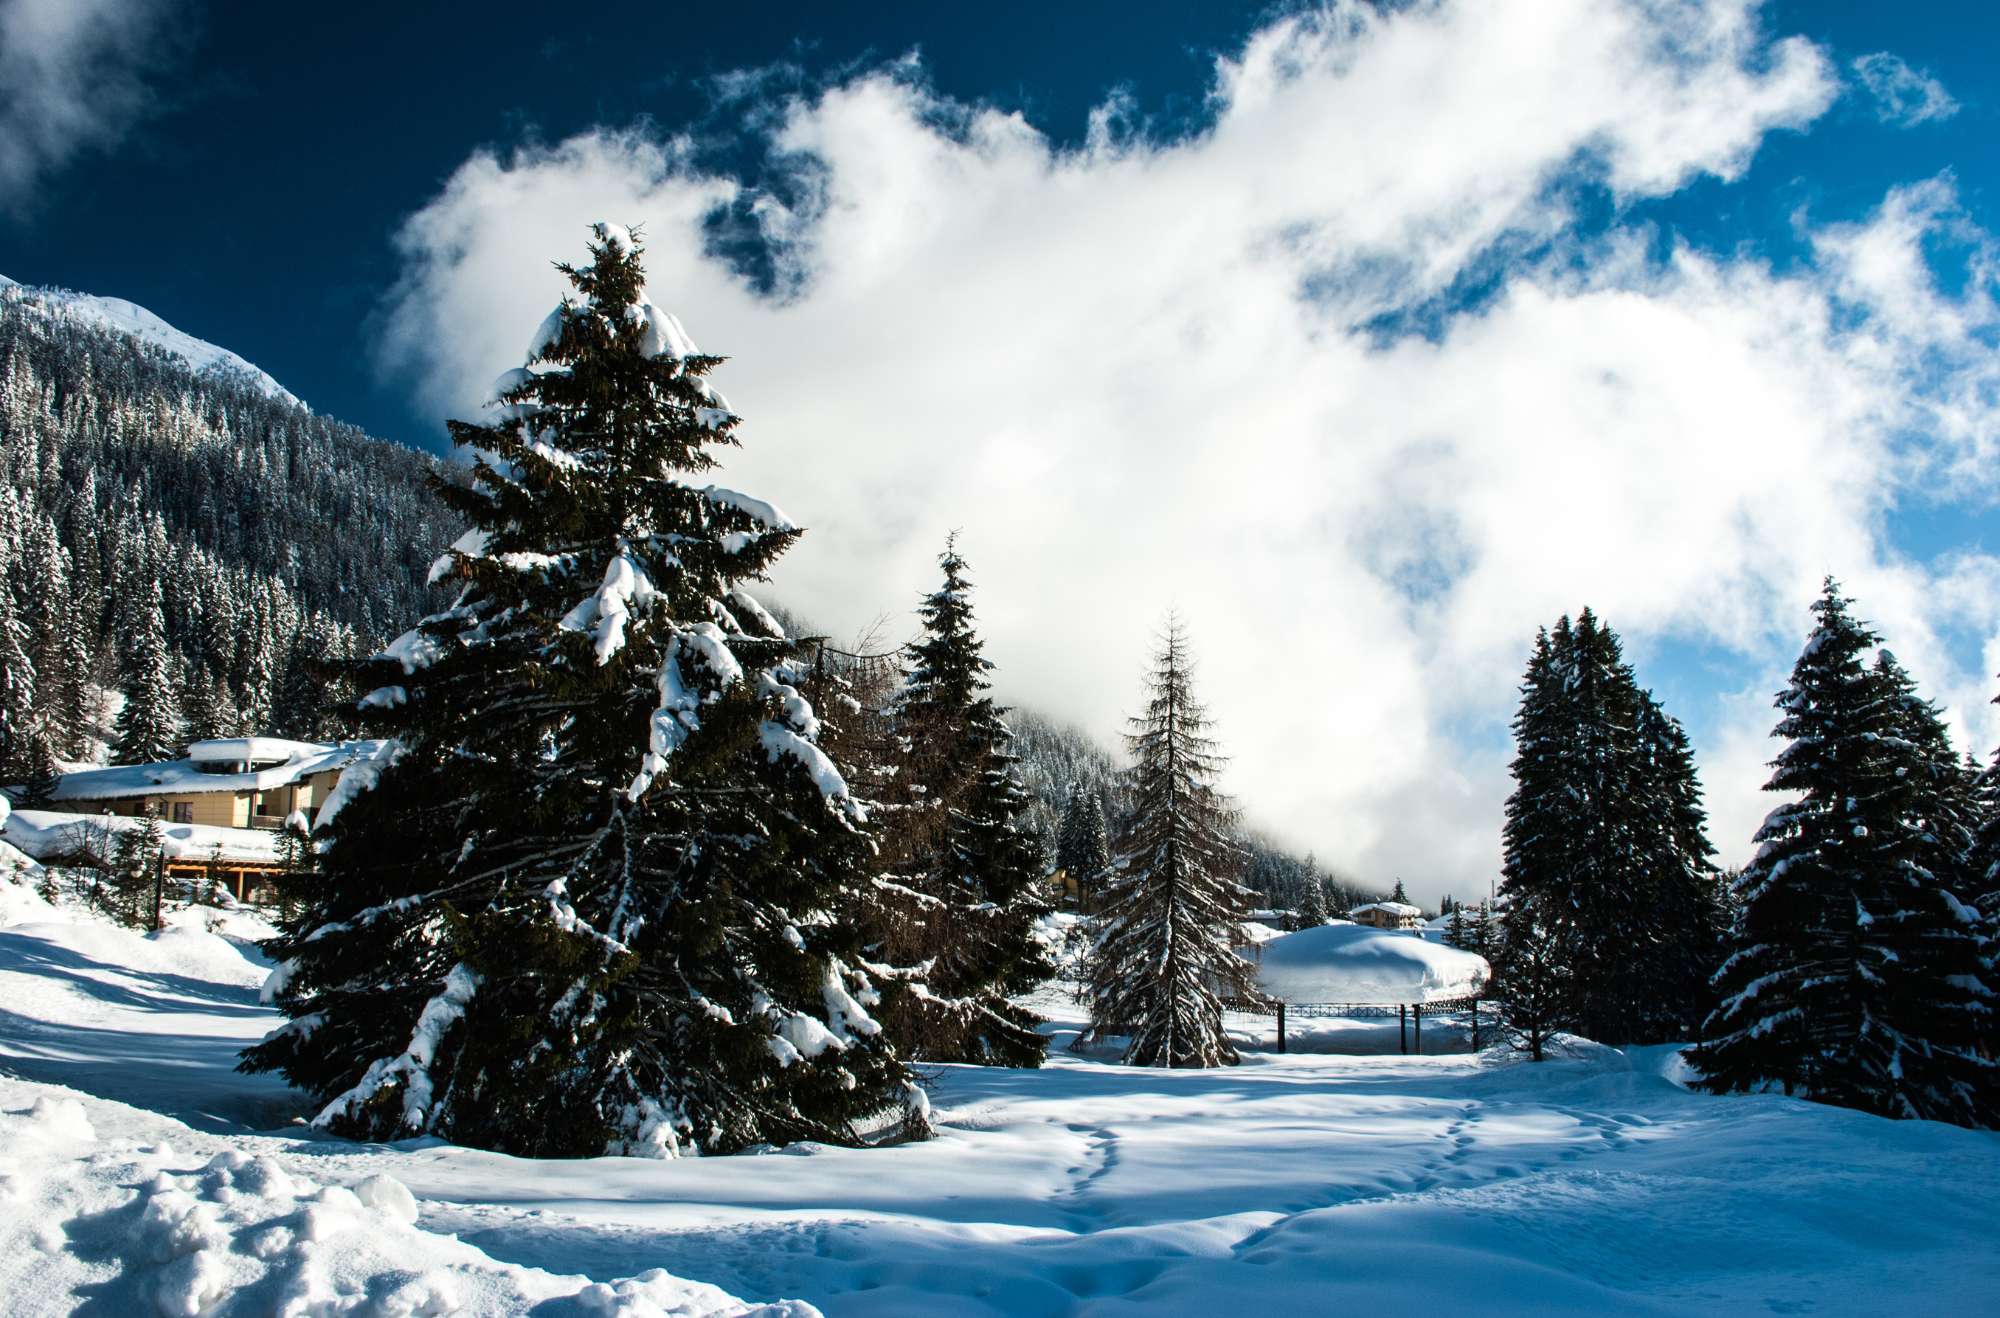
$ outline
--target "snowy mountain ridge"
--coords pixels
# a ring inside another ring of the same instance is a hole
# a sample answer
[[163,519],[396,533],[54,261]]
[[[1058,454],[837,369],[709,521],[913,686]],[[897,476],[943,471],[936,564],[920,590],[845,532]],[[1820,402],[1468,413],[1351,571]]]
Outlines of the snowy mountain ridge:
[[268,398],[306,408],[305,403],[280,385],[275,378],[234,352],[181,331],[147,309],[125,299],[88,294],[54,287],[25,285],[0,274],[0,297],[18,298],[65,311],[88,323],[96,324],[158,346],[187,362],[198,375],[240,378]]

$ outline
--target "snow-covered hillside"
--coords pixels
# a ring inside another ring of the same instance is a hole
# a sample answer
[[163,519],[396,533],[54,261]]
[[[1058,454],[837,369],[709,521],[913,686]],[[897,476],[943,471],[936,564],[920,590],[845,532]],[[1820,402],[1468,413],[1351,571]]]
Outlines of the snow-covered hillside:
[[[536,1163],[424,1141],[361,1147],[290,1124],[309,1105],[271,1080],[233,1072],[234,1050],[277,1021],[258,1001],[254,918],[186,910],[158,937],[114,929],[0,880],[0,1287],[8,1312],[270,1312],[722,1314],[750,1308],[732,1296],[798,1297],[832,1315],[1212,1313],[1991,1313],[2000,1288],[2000,1136],[1919,1121],[1895,1122],[1775,1096],[1718,1099],[1684,1090],[1674,1048],[1621,1052],[1584,1044],[1539,1067],[1494,1055],[1397,1056],[1390,1021],[1374,1055],[1247,1053],[1244,1066],[1211,1071],[1136,1070],[1056,1049],[1044,1071],[937,1067],[938,1140],[870,1151],[798,1146],[762,1157]],[[1062,993],[1037,998],[1063,1044],[1077,1027]],[[1365,1027],[1318,1040],[1369,1048]]]
[[30,287],[0,274],[0,290],[15,290],[8,294],[58,309],[87,322],[119,331],[158,346],[186,361],[198,373],[240,378],[269,398],[305,407],[303,402],[282,387],[273,377],[235,353],[181,331],[142,306],[126,300],[47,287]]

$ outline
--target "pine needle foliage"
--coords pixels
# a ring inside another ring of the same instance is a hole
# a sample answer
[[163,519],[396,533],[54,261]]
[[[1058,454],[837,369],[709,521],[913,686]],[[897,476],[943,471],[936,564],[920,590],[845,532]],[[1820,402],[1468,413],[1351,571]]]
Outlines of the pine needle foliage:
[[1056,863],[1077,887],[1079,908],[1087,914],[1096,908],[1099,891],[1111,862],[1108,831],[1102,800],[1098,793],[1081,782],[1071,786],[1061,823]]
[[920,1060],[1039,1067],[1046,1051],[1040,1016],[1008,1000],[1053,976],[1054,968],[1036,934],[1037,921],[1051,910],[1042,891],[1044,860],[1036,837],[1025,828],[1028,797],[1018,781],[1005,712],[989,695],[991,665],[975,626],[968,564],[952,537],[939,559],[943,580],[917,610],[924,632],[907,650],[908,675],[892,710],[899,750],[885,850],[890,876],[877,890],[886,957],[893,964],[923,966],[923,988],[889,994],[882,1014],[891,1031]]
[[1292,922],[1295,929],[1312,929],[1325,925],[1329,918],[1324,892],[1324,887],[1317,874],[1309,874],[1303,888],[1303,895]]
[[1774,1089],[1886,1116],[1927,1118],[1986,1127],[1995,1121],[1995,999],[1979,915],[1956,897],[1957,873],[1970,843],[1963,775],[1936,713],[1830,579],[1813,607],[1817,622],[1777,704],[1782,716],[1773,734],[1785,740],[1767,789],[1795,797],[1771,811],[1756,837],[1761,849],[1737,882],[1742,911],[1715,982],[1720,1002],[1692,1059],[1714,1092]]
[[1722,907],[1691,748],[1682,729],[1638,683],[1615,633],[1588,609],[1538,634],[1521,688],[1522,698],[1515,720],[1514,791],[1507,801],[1503,861],[1504,924],[1521,928],[1499,938],[1502,1002],[1513,992],[1509,958],[1555,963],[1560,974],[1536,974],[1533,987],[1538,1028],[1576,1030],[1603,1041],[1650,1043],[1693,1037],[1709,1007],[1706,977],[1719,955]]
[[279,1071],[323,1102],[318,1124],[360,1139],[429,1135],[525,1155],[722,1153],[797,1140],[859,1144],[922,1093],[869,1010],[878,992],[860,962],[858,908],[868,852],[862,812],[823,750],[794,649],[739,583],[756,579],[800,534],[774,507],[692,479],[736,441],[737,419],[706,378],[721,359],[699,353],[675,320],[645,300],[640,245],[616,226],[597,226],[586,267],[559,266],[574,287],[535,335],[525,368],[502,375],[492,424],[451,423],[454,440],[474,457],[465,484],[439,482],[438,493],[473,526],[433,572],[459,586],[458,599],[361,665],[359,716],[382,750],[350,769],[322,813],[320,897],[270,947],[279,967],[267,991],[291,1024],[245,1054],[247,1069]]
[[1141,1066],[1198,1067],[1234,1064],[1239,1056],[1222,1028],[1222,997],[1256,997],[1249,964],[1236,953],[1250,892],[1238,882],[1243,856],[1231,839],[1237,812],[1215,785],[1224,763],[1207,715],[1192,690],[1193,665],[1184,625],[1170,616],[1156,653],[1146,711],[1132,719],[1127,739],[1133,814],[1120,843],[1120,861],[1107,886],[1087,983],[1093,1035],[1128,1034],[1124,1061]]
[[1973,835],[1962,871],[1973,894],[1973,902],[1987,921],[1989,941],[2000,935],[2000,749],[1996,749],[1989,763],[1973,781],[1970,801]]
[[127,764],[155,763],[177,758],[181,744],[181,723],[166,637],[163,602],[160,587],[156,581],[149,586],[149,596],[129,640],[123,676],[126,699],[116,719],[117,761]]

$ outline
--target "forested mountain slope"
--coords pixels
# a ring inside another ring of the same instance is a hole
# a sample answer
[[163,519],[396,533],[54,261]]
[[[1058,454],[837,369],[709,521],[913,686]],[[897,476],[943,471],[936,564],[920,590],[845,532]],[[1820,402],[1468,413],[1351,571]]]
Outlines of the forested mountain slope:
[[424,481],[436,460],[307,410],[240,358],[186,337],[143,337],[94,311],[95,301],[9,285],[0,288],[0,575],[0,656],[9,671],[1,768],[16,774],[36,737],[63,760],[85,758],[104,727],[97,689],[129,688],[136,638],[150,627],[155,603],[166,641],[165,673],[146,674],[148,685],[164,685],[189,733],[318,732],[297,677],[289,707],[284,688],[302,658],[337,657],[396,633],[432,606],[427,566],[457,532]]

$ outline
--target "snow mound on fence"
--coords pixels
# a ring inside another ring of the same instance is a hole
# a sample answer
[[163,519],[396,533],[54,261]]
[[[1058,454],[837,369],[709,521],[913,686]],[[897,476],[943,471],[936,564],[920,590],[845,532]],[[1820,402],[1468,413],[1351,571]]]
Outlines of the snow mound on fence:
[[347,1185],[323,1183],[273,1158],[229,1148],[207,1157],[180,1153],[164,1140],[133,1140],[100,1130],[82,1102],[45,1093],[26,1110],[0,1111],[0,1290],[11,1297],[9,1312],[66,1312],[84,1294],[107,1312],[234,1315],[366,1313],[380,1315],[507,1314],[640,1316],[806,1318],[818,1311],[797,1301],[754,1307],[711,1285],[680,1279],[658,1268],[607,1283],[499,1262],[469,1243],[418,1228],[418,1202],[400,1181],[378,1172]]
[[1413,933],[1355,925],[1330,925],[1286,934],[1263,943],[1255,956],[1257,977],[1264,991],[1289,1003],[1416,1004],[1469,996],[1480,991],[1491,976],[1487,960],[1473,953],[1427,941]]

